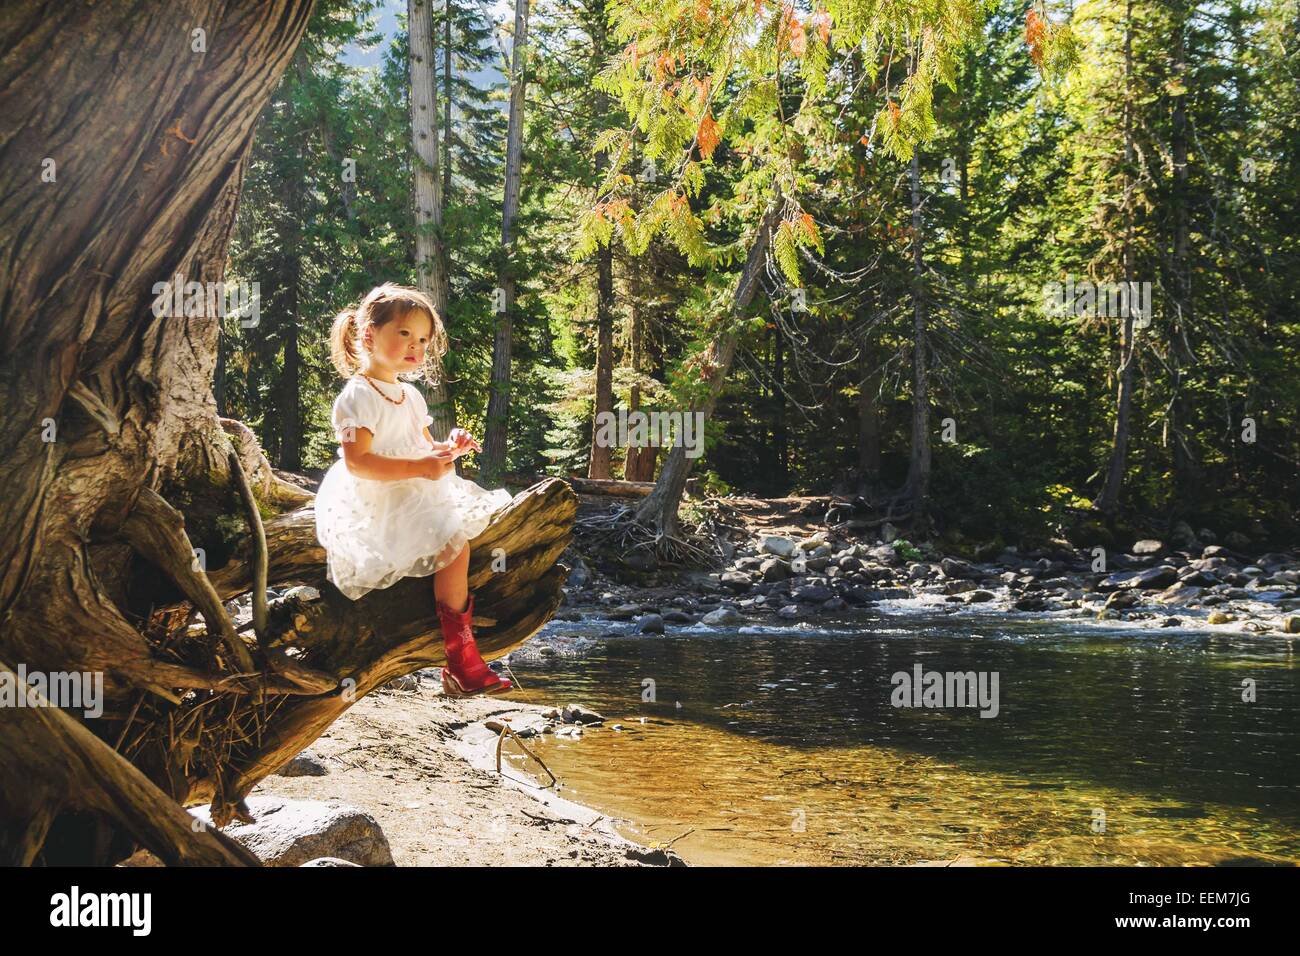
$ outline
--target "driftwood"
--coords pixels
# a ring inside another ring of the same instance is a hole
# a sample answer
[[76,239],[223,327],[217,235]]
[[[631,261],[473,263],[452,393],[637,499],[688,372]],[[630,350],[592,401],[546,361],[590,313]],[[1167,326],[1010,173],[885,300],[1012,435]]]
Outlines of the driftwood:
[[654,482],[639,482],[611,479],[598,479],[578,478],[574,477],[566,479],[577,493],[592,495],[606,495],[626,497],[645,497],[654,489]]

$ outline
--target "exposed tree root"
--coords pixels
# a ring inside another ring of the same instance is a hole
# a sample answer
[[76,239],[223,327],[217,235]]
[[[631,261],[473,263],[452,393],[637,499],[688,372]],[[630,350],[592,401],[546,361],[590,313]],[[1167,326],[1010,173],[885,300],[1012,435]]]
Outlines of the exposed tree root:
[[257,858],[223,834],[195,827],[195,820],[140,772],[70,715],[46,701],[2,661],[0,669],[28,699],[29,706],[0,708],[0,765],[9,768],[22,766],[23,773],[0,773],[0,802],[11,812],[26,805],[29,813],[24,821],[8,821],[0,830],[0,865],[30,865],[35,862],[57,813],[74,810],[90,812],[119,824],[167,864],[259,866]]

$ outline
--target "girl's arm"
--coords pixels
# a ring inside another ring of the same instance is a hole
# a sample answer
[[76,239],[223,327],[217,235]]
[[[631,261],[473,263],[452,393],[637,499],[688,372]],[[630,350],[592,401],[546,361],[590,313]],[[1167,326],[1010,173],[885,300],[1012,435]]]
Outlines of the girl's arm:
[[435,451],[427,456],[415,459],[400,459],[379,455],[371,451],[373,435],[368,428],[357,427],[352,430],[354,441],[341,443],[345,465],[350,472],[358,477],[377,480],[398,480],[421,477],[437,480],[453,468],[453,457],[435,443]]

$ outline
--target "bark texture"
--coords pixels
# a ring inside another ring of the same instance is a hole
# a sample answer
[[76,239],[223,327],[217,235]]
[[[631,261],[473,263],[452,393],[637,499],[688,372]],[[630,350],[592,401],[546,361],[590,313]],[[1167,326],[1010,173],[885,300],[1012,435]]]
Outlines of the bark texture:
[[[0,680],[13,680],[13,671],[102,673],[103,715],[94,719],[48,708],[0,708],[0,862],[113,863],[141,844],[174,863],[256,863],[215,833],[193,832],[181,807],[210,800],[217,824],[245,814],[241,800],[256,782],[308,744],[358,697],[391,678],[442,659],[430,580],[413,578],[350,603],[326,582],[308,494],[276,476],[246,426],[218,416],[212,391],[220,316],[207,295],[197,313],[157,308],[156,282],[221,282],[237,197],[258,116],[291,58],[311,16],[311,0],[10,3],[0,17],[0,480],[7,494],[0,520]],[[486,657],[500,656],[535,632],[558,606],[565,570],[555,562],[568,541],[575,507],[572,491],[552,480],[520,494],[472,545],[471,581],[484,622],[478,638]],[[320,598],[266,603],[262,582],[316,584]],[[254,590],[253,633],[236,630],[221,602]]]

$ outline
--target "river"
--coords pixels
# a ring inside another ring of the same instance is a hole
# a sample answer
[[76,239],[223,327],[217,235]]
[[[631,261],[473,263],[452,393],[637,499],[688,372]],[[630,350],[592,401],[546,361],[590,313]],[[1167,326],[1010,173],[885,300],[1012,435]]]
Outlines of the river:
[[[561,781],[563,795],[631,821],[626,834],[644,842],[666,843],[694,864],[899,864],[949,862],[1091,865],[1249,864],[1300,860],[1300,676],[1293,638],[1038,619],[1017,614],[857,613],[855,617],[777,626],[679,628],[664,636],[636,636],[629,623],[552,621],[539,637],[605,634],[584,657],[512,666],[524,689],[511,698],[548,704],[578,702],[605,714],[607,722],[575,739],[547,737],[529,742]],[[895,707],[894,701],[925,702],[897,688],[919,665],[922,673],[974,673],[991,695],[996,673],[997,707]],[[512,756],[513,773],[529,773],[529,760]]]

